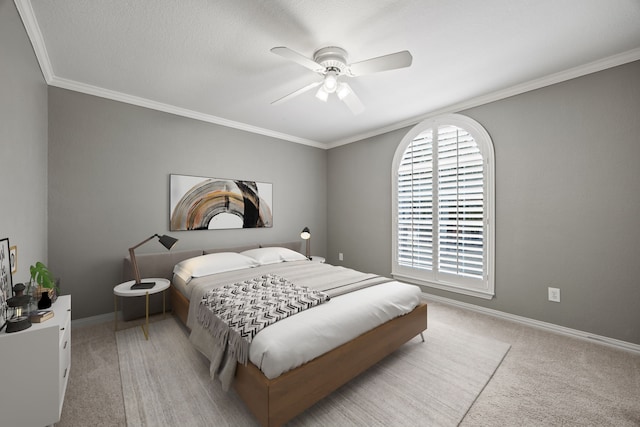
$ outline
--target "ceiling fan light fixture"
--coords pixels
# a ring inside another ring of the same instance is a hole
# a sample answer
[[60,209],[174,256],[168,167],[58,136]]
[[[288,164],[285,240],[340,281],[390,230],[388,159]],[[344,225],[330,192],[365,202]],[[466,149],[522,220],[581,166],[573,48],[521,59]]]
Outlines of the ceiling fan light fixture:
[[337,88],[336,93],[339,99],[342,100],[350,94],[352,93],[352,91],[349,85],[345,83],[340,83]]
[[326,91],[324,85],[322,86],[320,86],[315,96],[319,99],[324,102],[327,102],[329,93]]
[[328,93],[332,93],[335,92],[338,86],[338,81],[337,79],[338,75],[336,71],[334,70],[329,70],[326,74],[323,85],[324,90]]

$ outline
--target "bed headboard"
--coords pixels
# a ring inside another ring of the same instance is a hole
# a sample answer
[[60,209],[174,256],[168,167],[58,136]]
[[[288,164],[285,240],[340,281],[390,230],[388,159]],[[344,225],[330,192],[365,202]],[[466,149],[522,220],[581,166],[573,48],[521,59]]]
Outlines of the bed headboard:
[[[136,255],[136,259],[141,277],[162,277],[171,280],[173,276],[173,269],[176,264],[186,259],[206,254],[221,252],[239,252],[260,247],[271,247],[276,246],[285,247],[300,252],[302,244],[299,240],[295,242],[272,243],[248,245],[229,248],[196,249],[192,250],[161,252],[163,253],[144,254]],[[129,257],[125,257],[123,261],[122,278],[122,282],[133,280],[134,276],[131,262]]]

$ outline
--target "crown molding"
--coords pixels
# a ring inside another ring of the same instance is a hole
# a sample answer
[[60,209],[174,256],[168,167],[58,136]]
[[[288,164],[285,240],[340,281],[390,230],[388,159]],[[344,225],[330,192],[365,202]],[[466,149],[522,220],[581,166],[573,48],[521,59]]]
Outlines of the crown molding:
[[46,82],[49,84],[54,75],[50,60],[47,52],[42,34],[30,2],[29,0],[14,0],[15,4],[33,48],[42,73]]
[[56,77],[47,52],[42,34],[38,25],[30,0],[14,0],[32,45],[45,80],[50,85],[113,100],[232,128],[321,149],[330,149],[414,125],[433,116],[448,113],[454,113],[562,82],[624,64],[640,60],[640,48],[638,48],[537,79],[451,105],[384,127],[377,128],[373,130],[329,143],[323,143],[243,123],[134,96],[61,78]]
[[319,142],[306,139],[258,127],[187,109],[127,94],[77,82],[72,80],[65,79],[54,76],[48,84],[52,86],[70,90],[108,99],[155,110],[214,124],[262,135],[278,139],[319,148],[326,149],[326,145]]
[[327,144],[328,149],[351,143],[414,125],[436,115],[451,113],[457,113],[464,110],[493,102],[524,93],[594,73],[635,61],[640,60],[640,47],[628,51],[553,74],[504,89],[490,93],[423,114],[419,116],[365,133],[357,135]]
[[55,74],[33,9],[29,0],[14,0],[15,4],[33,48],[45,80],[48,85],[130,104],[206,122],[220,125],[256,134],[319,148],[326,149],[326,144],[315,141],[246,124],[199,112],[178,107],[127,94],[58,77]]

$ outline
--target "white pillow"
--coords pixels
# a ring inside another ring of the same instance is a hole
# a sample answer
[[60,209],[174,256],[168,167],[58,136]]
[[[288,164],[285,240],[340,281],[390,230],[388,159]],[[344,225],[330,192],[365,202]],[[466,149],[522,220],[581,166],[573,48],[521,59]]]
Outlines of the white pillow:
[[298,261],[308,259],[303,255],[290,249],[282,247],[265,247],[248,250],[240,253],[254,259],[261,265],[265,265],[270,264],[289,261]]
[[187,283],[193,278],[229,271],[255,267],[259,265],[256,260],[247,256],[233,252],[221,252],[196,257],[185,260],[175,265],[173,272],[181,278]]

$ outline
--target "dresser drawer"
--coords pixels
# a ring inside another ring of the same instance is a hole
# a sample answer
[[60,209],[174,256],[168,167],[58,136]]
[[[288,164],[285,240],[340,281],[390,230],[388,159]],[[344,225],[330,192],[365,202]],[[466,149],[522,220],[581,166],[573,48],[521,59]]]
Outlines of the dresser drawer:
[[62,408],[62,405],[70,372],[71,352],[71,318],[70,311],[65,322],[60,325],[60,342],[59,349],[60,354],[59,361],[59,390],[61,398],[60,401],[61,404],[60,409]]

